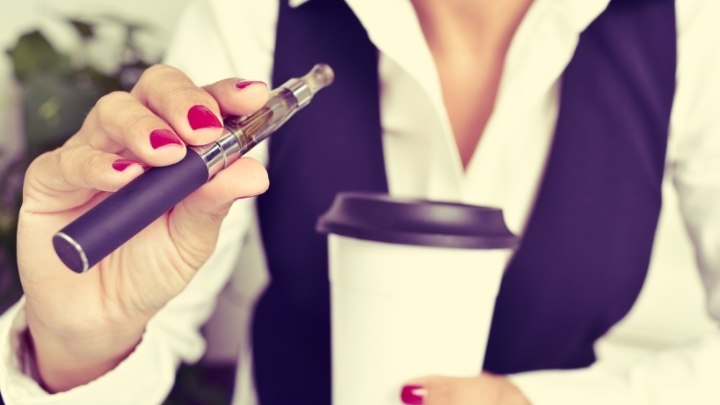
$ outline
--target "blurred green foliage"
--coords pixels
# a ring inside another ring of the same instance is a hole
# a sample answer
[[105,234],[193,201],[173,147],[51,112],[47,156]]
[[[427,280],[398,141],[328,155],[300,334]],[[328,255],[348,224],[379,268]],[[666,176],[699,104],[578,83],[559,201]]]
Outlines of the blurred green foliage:
[[[65,18],[69,28],[77,33],[80,43],[74,54],[63,53],[57,50],[41,31],[35,30],[21,35],[14,47],[6,51],[11,61],[15,77],[20,86],[24,137],[23,152],[11,160],[0,174],[0,311],[4,311],[21,296],[21,288],[17,274],[15,243],[17,216],[21,202],[21,194],[24,172],[31,161],[42,153],[60,146],[79,129],[86,116],[97,100],[105,94],[117,90],[130,89],[141,73],[150,63],[143,59],[137,41],[137,34],[147,27],[112,17],[102,17],[98,23],[71,18]],[[92,42],[98,40],[95,34],[98,24],[110,24],[120,27],[124,33],[118,66],[112,73],[103,72],[88,62],[87,53]]]
[[[149,63],[143,59],[137,43],[137,34],[147,28],[142,25],[126,22],[115,17],[105,16],[103,22],[121,26],[124,31],[124,38],[119,65],[112,73],[103,72],[87,62],[79,66],[73,62],[73,56],[57,51],[43,34],[37,30],[24,34],[19,38],[15,47],[6,51],[12,60],[15,76],[22,88],[23,121],[25,125],[26,152],[33,155],[58,146],[77,131],[87,113],[102,95],[118,90],[129,90]],[[96,23],[74,19],[66,19],[67,23],[74,29],[80,39],[81,45],[76,52],[87,58],[89,46],[95,39]]]

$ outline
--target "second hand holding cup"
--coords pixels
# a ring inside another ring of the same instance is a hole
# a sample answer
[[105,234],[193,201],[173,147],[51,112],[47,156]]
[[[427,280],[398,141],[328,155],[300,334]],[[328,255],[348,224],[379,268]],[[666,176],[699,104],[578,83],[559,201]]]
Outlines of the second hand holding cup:
[[327,64],[317,64],[306,76],[291,79],[270,92],[268,101],[258,112],[246,117],[229,117],[224,120],[225,132],[216,142],[206,145],[188,148],[185,158],[171,166],[152,168],[88,211],[54,235],[53,244],[58,256],[67,267],[78,273],[84,273],[205,183],[217,173],[242,156],[260,142],[268,137],[298,111],[308,105],[317,92],[332,83],[335,74]]
[[333,405],[400,405],[399,391],[402,385],[413,378],[430,375],[465,377],[476,376],[481,372],[495,304],[505,266],[519,239],[507,229],[501,209],[435,201],[400,199],[380,194],[357,192],[340,192],[328,211],[319,218],[316,229],[328,235],[329,267],[331,295],[332,369]]

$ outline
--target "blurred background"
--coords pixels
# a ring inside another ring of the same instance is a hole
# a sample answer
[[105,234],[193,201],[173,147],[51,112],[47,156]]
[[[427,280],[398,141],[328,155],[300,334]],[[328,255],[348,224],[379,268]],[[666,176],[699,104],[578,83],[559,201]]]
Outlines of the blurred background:
[[[163,51],[171,37],[177,20],[189,0],[126,0],[115,2],[104,0],[0,0],[0,314],[18,300],[22,293],[15,263],[15,233],[23,175],[28,163],[37,155],[61,144],[78,129],[87,113],[99,97],[111,91],[131,88],[146,66],[161,61]],[[165,405],[187,405],[191,404],[214,405],[229,404],[234,376],[234,365],[202,364],[184,367],[179,370],[176,384]]]
[[[106,77],[117,77],[121,68],[139,61],[152,63],[160,60],[164,48],[171,36],[176,22],[188,0],[125,0],[117,3],[104,0],[65,0],[61,2],[42,0],[0,0],[0,49],[3,55],[0,60],[0,148],[3,152],[2,162],[7,164],[10,155],[21,149],[23,142],[23,96],[29,93],[30,103],[38,102],[43,108],[41,97],[35,93],[38,81],[44,81],[57,91],[60,102],[45,104],[40,116],[45,118],[39,126],[48,125],[42,128],[28,128],[31,136],[57,136],[76,123],[72,103],[61,103],[81,97],[92,98],[97,92],[116,85]],[[36,30],[42,35],[28,36]],[[22,81],[15,80],[18,72]],[[131,81],[131,73],[124,80]],[[45,44],[44,40],[48,41],[52,50]],[[72,96],[66,91],[76,91]],[[8,49],[13,55],[5,55]]]
[[[15,262],[15,231],[23,175],[29,161],[43,151],[56,147],[79,128],[85,115],[99,97],[110,91],[131,87],[146,66],[159,61],[175,27],[176,22],[188,0],[126,0],[115,2],[104,0],[0,0],[0,312],[12,305],[22,295]],[[630,362],[644,354],[690,341],[716,328],[705,310],[705,296],[694,261],[694,254],[679,212],[678,202],[669,178],[663,188],[664,206],[649,274],[641,295],[631,313],[596,345],[599,358],[620,363]],[[205,405],[229,404],[238,349],[237,337],[227,330],[238,322],[239,309],[226,310],[221,295],[218,310],[205,331],[209,341],[208,354],[201,364],[181,367],[172,395],[164,405],[200,404]],[[225,327],[213,334],[213,324]]]

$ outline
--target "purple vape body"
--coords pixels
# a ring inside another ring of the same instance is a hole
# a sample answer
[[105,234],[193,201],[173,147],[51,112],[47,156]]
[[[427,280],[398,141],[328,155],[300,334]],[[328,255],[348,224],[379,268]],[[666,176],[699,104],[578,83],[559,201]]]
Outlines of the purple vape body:
[[185,158],[171,166],[152,168],[88,211],[54,235],[53,244],[58,256],[67,267],[78,273],[84,273],[196,190],[216,174],[269,136],[296,112],[308,105],[316,92],[332,83],[334,76],[331,67],[319,63],[304,77],[291,79],[271,92],[268,102],[258,112],[246,117],[230,117],[224,120],[225,132],[215,143],[197,147],[189,147]]

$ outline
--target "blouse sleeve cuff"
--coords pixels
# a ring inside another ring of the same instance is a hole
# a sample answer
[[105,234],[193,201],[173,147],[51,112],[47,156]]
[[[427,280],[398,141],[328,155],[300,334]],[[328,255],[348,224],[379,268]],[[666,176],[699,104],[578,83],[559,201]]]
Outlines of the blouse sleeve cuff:
[[631,392],[621,379],[611,377],[598,372],[593,367],[588,369],[561,371],[538,371],[522,373],[508,376],[513,383],[518,387],[532,405],[605,405],[609,404],[620,405],[636,405],[644,402],[633,397]]
[[148,325],[141,341],[132,353],[115,368],[104,375],[89,383],[64,392],[53,394],[47,393],[31,375],[31,369],[27,364],[28,354],[23,341],[27,326],[25,315],[24,297],[0,318],[0,391],[6,404],[11,405],[65,405],[118,404],[155,405],[163,402],[172,386],[178,360],[158,336],[162,334],[160,329],[151,321]]
[[597,405],[603,404],[630,405],[672,405],[676,404],[711,405],[719,404],[717,384],[720,377],[720,331],[716,331],[686,344],[652,353],[630,362],[619,362],[609,360],[599,360],[590,368],[562,371],[538,371],[516,374],[508,377],[525,395],[532,405],[566,405],[574,404]]

